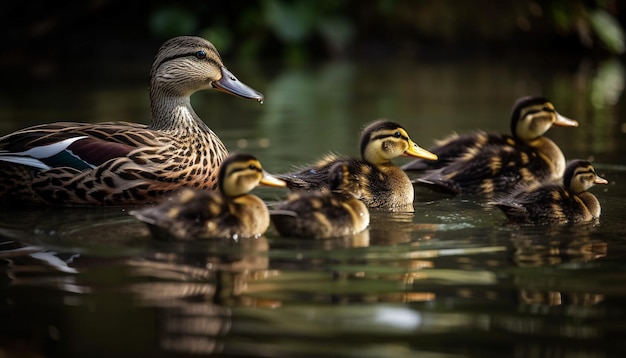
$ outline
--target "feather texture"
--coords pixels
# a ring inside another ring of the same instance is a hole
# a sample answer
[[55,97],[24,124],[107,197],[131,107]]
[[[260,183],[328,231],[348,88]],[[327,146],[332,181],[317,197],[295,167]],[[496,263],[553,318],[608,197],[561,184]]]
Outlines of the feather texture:
[[189,96],[199,90],[213,88],[242,97],[261,101],[263,96],[239,81],[224,66],[219,55],[211,43],[201,38],[184,36],[167,40],[159,50],[152,66],[150,93],[152,116],[151,125],[123,122],[110,122],[93,124],[61,122],[34,126],[0,137],[0,196],[5,199],[26,202],[65,205],[132,205],[158,201],[163,195],[182,187],[217,189],[217,170],[228,152],[216,134],[207,127],[191,108]]
[[447,138],[431,150],[441,158],[432,165],[421,161],[415,161],[403,167],[408,170],[427,170],[424,174],[414,181],[417,184],[436,191],[454,194],[464,193],[485,195],[489,197],[495,194],[509,192],[519,185],[532,185],[561,177],[565,166],[565,158],[558,145],[542,135],[553,125],[578,126],[577,122],[561,116],[547,99],[540,97],[523,97],[516,102],[511,119],[512,136],[479,132]]

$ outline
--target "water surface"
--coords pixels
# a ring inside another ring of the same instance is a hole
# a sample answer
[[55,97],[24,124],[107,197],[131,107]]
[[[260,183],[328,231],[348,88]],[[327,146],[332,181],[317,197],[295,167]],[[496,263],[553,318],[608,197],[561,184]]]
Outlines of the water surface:
[[[597,171],[611,184],[592,189],[604,207],[598,224],[574,226],[515,226],[506,223],[502,214],[474,198],[441,196],[417,189],[414,214],[373,212],[370,229],[354,237],[317,241],[278,237],[273,230],[258,239],[223,240],[175,243],[153,241],[146,227],[127,214],[127,208],[0,207],[0,355],[68,357],[117,356],[345,357],[613,357],[626,355],[626,260],[624,213],[626,209],[623,106],[618,100],[622,89],[600,76],[608,70],[614,83],[622,70],[619,63],[582,61],[567,66],[473,61],[442,63],[371,63],[331,62],[313,66],[261,72],[259,68],[229,66],[239,78],[267,96],[264,105],[216,93],[199,93],[191,99],[197,112],[217,132],[230,149],[255,153],[268,171],[281,172],[313,160],[330,151],[356,155],[359,129],[381,116],[404,124],[414,141],[426,147],[450,133],[484,129],[507,133],[510,107],[517,96],[540,93],[550,98],[561,113],[581,121],[580,128],[553,128],[548,134],[570,158],[593,158]],[[145,84],[72,81],[5,91],[0,99],[1,133],[38,123],[62,120],[85,121],[123,120],[147,122],[149,110]],[[272,205],[283,198],[286,191],[263,189],[256,192]]]

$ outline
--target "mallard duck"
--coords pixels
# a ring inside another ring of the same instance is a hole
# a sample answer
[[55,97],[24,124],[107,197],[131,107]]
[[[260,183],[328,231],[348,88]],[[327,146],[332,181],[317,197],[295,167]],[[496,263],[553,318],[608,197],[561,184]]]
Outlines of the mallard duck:
[[583,160],[573,160],[567,166],[561,184],[549,183],[534,187],[519,189],[510,196],[496,201],[491,204],[502,210],[510,221],[521,223],[577,223],[590,221],[599,217],[601,213],[600,203],[594,195],[586,191],[596,184],[607,184],[608,181],[598,176],[590,162]]
[[262,101],[264,96],[239,81],[223,64],[220,56],[214,46],[204,38],[183,36],[170,39],[161,46],[154,60],[150,75],[150,95],[152,116],[150,125],[122,122],[112,122],[91,124],[65,122],[40,125],[20,130],[0,138],[0,198],[13,199],[22,202],[68,205],[123,205],[155,202],[166,193],[182,187],[192,187],[198,189],[215,189],[217,185],[217,169],[227,154],[227,150],[216,134],[198,117],[191,106],[190,97],[196,91],[212,88],[241,97]]
[[329,187],[307,192],[303,191],[291,193],[286,202],[270,212],[272,222],[277,230],[282,236],[293,237],[325,238],[351,236],[356,234],[366,229],[370,222],[369,212],[365,204],[358,198],[361,193],[350,191],[355,188],[349,182],[351,175],[350,171],[351,167],[348,162],[337,162],[329,169],[328,178]]
[[464,193],[490,196],[494,193],[510,192],[518,184],[527,185],[560,178],[565,167],[565,157],[557,145],[543,135],[552,125],[569,126],[578,126],[578,122],[567,118],[559,114],[548,100],[542,97],[522,97],[515,103],[511,119],[512,136],[479,132],[449,138],[441,142],[431,150],[441,159],[431,166],[426,162],[412,162],[402,168],[406,170],[429,169],[427,173],[416,180],[417,184],[438,191],[454,194]]
[[219,191],[199,190],[185,188],[168,195],[161,203],[156,206],[131,211],[130,214],[147,224],[156,238],[174,240],[183,240],[217,238],[255,237],[264,234],[270,225],[269,212],[265,203],[258,197],[248,193],[260,184],[277,187],[285,187],[287,183],[270,175],[264,171],[259,161],[252,155],[239,153],[229,154],[219,169],[218,181]]
[[345,162],[349,169],[350,177],[345,180],[353,186],[351,192],[360,193],[359,198],[370,208],[381,208],[402,211],[413,211],[414,190],[410,180],[406,173],[390,160],[402,156],[409,156],[435,160],[437,156],[421,148],[410,139],[405,129],[399,124],[386,120],[378,120],[366,127],[363,131],[361,136],[360,151],[362,159],[329,155],[319,161],[313,165],[297,173],[278,175],[281,179],[286,181],[289,188],[293,190],[317,190],[328,187],[328,177],[329,169],[338,162]]

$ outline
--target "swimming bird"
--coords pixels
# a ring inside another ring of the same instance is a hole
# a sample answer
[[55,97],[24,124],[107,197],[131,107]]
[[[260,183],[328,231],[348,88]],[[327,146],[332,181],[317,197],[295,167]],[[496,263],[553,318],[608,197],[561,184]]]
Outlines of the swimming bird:
[[436,191],[454,194],[464,193],[491,196],[495,193],[509,192],[519,184],[527,185],[560,178],[565,167],[565,158],[559,147],[551,140],[543,136],[553,125],[568,126],[578,126],[578,122],[565,117],[556,111],[553,104],[543,97],[523,97],[516,102],[512,111],[511,124],[512,136],[501,134],[490,134],[482,131],[459,136],[454,136],[442,141],[431,150],[440,158],[433,164],[423,161],[415,161],[404,166],[404,170],[426,170],[425,174],[414,182]]
[[552,223],[556,224],[588,222],[600,217],[601,207],[597,198],[587,190],[597,184],[608,184],[607,180],[597,175],[591,163],[584,160],[573,160],[567,165],[561,184],[548,183],[534,187],[519,189],[510,195],[490,203],[501,210],[510,221],[520,223]]
[[329,187],[325,187],[321,189],[312,191],[299,191],[291,193],[285,203],[270,211],[271,220],[278,232],[284,237],[326,238],[352,236],[366,229],[370,220],[369,211],[364,203],[358,199],[362,193],[352,191],[355,187],[349,182],[351,175],[350,171],[351,167],[348,162],[337,162],[329,169],[328,178]]
[[39,203],[61,205],[130,205],[156,202],[165,194],[182,187],[201,189],[215,189],[217,185],[217,171],[228,151],[219,138],[195,113],[190,102],[190,96],[198,90],[215,89],[241,97],[263,101],[262,95],[241,82],[227,69],[213,44],[200,37],[182,36],[167,40],[160,48],[153,62],[150,74],[150,99],[152,115],[150,125],[126,122],[84,123],[63,122],[39,125],[19,130],[0,138],[0,198],[25,203]]
[[252,155],[240,153],[234,153],[227,157],[220,168],[218,177],[219,191],[203,190],[184,188],[167,196],[163,201],[156,206],[139,209],[129,213],[148,225],[153,235],[158,239],[183,241],[196,239],[227,238],[258,237],[266,232],[270,224],[269,212],[265,203],[259,197],[248,193],[258,185],[264,185],[278,187],[285,187],[286,183],[272,176],[263,170],[260,162]]
[[399,124],[386,120],[379,120],[370,124],[362,131],[360,146],[361,159],[346,156],[328,155],[316,163],[295,173],[276,175],[281,179],[287,182],[287,186],[293,190],[317,190],[328,187],[328,170],[340,161],[348,165],[349,178],[345,180],[355,187],[350,191],[360,193],[360,199],[370,208],[390,209],[396,211],[413,211],[414,190],[410,180],[406,173],[390,160],[402,156],[409,156],[436,160],[437,156],[423,149],[411,140],[405,129]]

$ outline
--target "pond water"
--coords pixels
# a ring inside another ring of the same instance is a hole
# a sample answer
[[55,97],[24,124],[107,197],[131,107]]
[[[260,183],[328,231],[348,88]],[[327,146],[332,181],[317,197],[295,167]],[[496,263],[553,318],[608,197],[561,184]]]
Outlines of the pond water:
[[[593,158],[597,172],[611,183],[591,189],[603,205],[603,214],[598,224],[575,226],[518,226],[507,224],[502,215],[475,198],[439,196],[417,189],[414,214],[397,214],[373,211],[370,229],[355,237],[317,241],[278,237],[273,230],[257,239],[170,243],[153,241],[146,227],[127,214],[127,208],[92,208],[0,207],[0,356],[61,357],[111,356],[340,357],[611,357],[626,356],[626,220],[626,187],[621,180],[626,178],[624,106],[619,101],[624,78],[618,61],[515,61],[382,62],[372,63],[332,62],[307,67],[262,71],[262,66],[229,66],[239,79],[266,94],[264,105],[215,93],[199,93],[191,99],[198,114],[217,132],[231,150],[255,153],[269,172],[282,172],[311,161],[330,151],[356,155],[360,128],[378,118],[385,117],[404,124],[413,140],[426,147],[449,133],[483,129],[507,133],[512,102],[522,94],[544,94],[562,114],[580,120],[580,128],[554,128],[548,134],[570,158]],[[147,122],[149,110],[145,83],[106,82],[106,72],[95,77],[4,88],[0,98],[1,134],[40,122],[121,120]],[[286,191],[264,189],[255,191],[272,205],[286,195]]]

